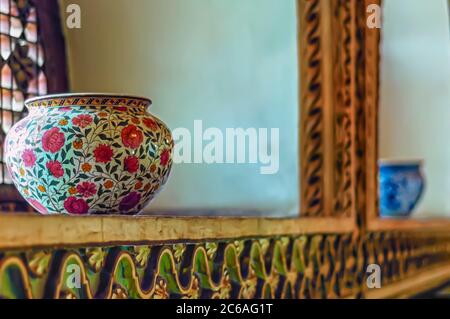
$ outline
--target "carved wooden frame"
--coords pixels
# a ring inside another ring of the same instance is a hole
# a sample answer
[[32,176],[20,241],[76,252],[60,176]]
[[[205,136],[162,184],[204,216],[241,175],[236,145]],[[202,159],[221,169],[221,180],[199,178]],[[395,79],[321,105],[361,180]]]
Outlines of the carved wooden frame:
[[[371,298],[408,296],[450,278],[450,230],[448,221],[384,221],[377,218],[377,136],[378,72],[380,30],[366,28],[367,6],[372,3],[379,4],[380,0],[298,0],[300,88],[301,217],[289,219],[250,218],[110,217],[20,216],[0,216],[0,297],[23,298],[165,298],[169,297],[208,298],[244,298],[267,297],[323,298],[366,297]],[[378,264],[382,271],[382,289],[370,290],[366,284],[368,264]],[[72,288],[67,285],[67,268],[73,264],[79,265],[82,273],[82,288]]]

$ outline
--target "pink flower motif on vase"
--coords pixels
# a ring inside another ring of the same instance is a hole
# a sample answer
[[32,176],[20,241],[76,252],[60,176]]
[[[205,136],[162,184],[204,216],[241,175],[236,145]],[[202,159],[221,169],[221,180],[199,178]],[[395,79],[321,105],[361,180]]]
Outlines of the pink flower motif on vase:
[[82,199],[77,199],[77,198],[72,196],[72,197],[67,198],[64,203],[64,207],[67,211],[69,214],[82,215],[87,214],[89,209],[89,207],[87,203]]
[[170,157],[170,153],[168,149],[166,149],[161,153],[160,158],[160,163],[162,166],[166,166],[168,164]]
[[63,146],[65,142],[65,138],[64,133],[62,133],[58,127],[55,127],[45,132],[42,138],[42,145],[43,149],[47,152],[54,153],[58,152]]
[[105,144],[102,144],[98,146],[97,147],[94,151],[94,156],[97,162],[102,163],[107,163],[111,161],[113,155],[113,151],[110,146],[109,146]]
[[33,150],[29,149],[25,149],[25,150],[22,155],[22,159],[24,163],[25,167],[33,167],[36,161],[36,156]]
[[132,149],[136,149],[142,144],[143,140],[143,135],[141,131],[134,125],[129,125],[123,129],[121,135],[123,145]]
[[50,161],[46,163],[46,168],[49,170],[50,174],[57,178],[61,178],[64,174],[64,171],[62,166],[60,162],[58,161]]
[[72,119],[73,126],[74,125],[83,128],[84,128],[91,124],[93,121],[92,117],[89,115],[81,114]]
[[124,167],[126,171],[130,173],[134,173],[138,171],[139,167],[139,160],[136,156],[132,155],[131,155],[124,159]]
[[86,198],[87,198],[91,197],[95,195],[97,191],[96,186],[96,184],[89,182],[83,182],[78,185],[77,186],[76,188],[79,194]]
[[144,117],[143,122],[146,126],[152,130],[156,130],[158,129],[158,125],[156,121],[150,118],[145,118]]

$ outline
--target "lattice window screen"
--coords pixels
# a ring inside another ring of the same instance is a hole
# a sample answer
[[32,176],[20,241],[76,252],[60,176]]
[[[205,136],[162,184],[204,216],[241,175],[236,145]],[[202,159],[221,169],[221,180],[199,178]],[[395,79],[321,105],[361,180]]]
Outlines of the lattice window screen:
[[0,142],[1,146],[0,155],[0,184],[10,184],[11,181],[7,174],[3,159],[3,143],[5,136],[12,125],[20,119],[24,114],[24,100],[30,97],[47,94],[47,81],[44,69],[44,50],[40,36],[37,9],[33,2],[29,0],[0,0],[0,68],[1,72],[0,83],[0,128]]

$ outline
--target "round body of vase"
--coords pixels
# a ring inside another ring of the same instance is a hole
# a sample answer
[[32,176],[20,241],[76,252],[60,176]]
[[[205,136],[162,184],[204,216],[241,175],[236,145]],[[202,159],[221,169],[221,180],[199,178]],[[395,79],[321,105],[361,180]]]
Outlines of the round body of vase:
[[380,206],[380,215],[383,217],[405,217],[410,215],[420,199],[423,193],[425,184],[422,172],[422,161],[392,161],[387,160],[379,162]]
[[166,181],[171,171],[173,143],[171,134],[165,123],[146,111],[151,103],[150,99],[128,96],[101,94],[64,94],[45,96],[31,99],[25,102],[29,111],[29,115],[14,125],[8,133],[5,143],[6,165],[15,185],[24,198],[41,214],[69,214],[74,215],[97,214],[137,214],[150,202]]

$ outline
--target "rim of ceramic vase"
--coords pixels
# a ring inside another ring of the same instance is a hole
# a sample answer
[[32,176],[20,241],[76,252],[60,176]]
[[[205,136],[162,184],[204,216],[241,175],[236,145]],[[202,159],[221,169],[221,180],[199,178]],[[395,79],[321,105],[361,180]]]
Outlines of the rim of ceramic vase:
[[378,165],[381,166],[385,166],[389,165],[396,166],[417,165],[422,166],[424,162],[424,159],[418,158],[382,158],[378,160]]
[[83,98],[89,97],[96,98],[96,97],[103,98],[118,98],[129,99],[140,100],[145,103],[147,103],[147,107],[151,105],[152,103],[151,99],[147,97],[136,95],[127,94],[119,93],[92,92],[74,92],[72,93],[68,93],[50,94],[38,96],[31,98],[25,100],[24,105],[28,106],[33,103],[37,102],[51,99],[66,98],[74,98],[78,97]]

